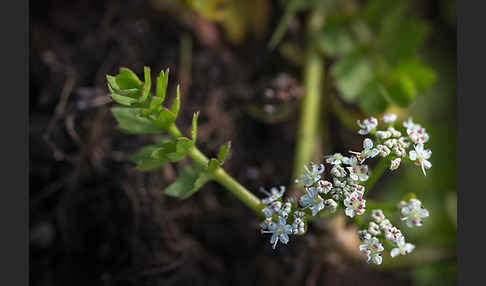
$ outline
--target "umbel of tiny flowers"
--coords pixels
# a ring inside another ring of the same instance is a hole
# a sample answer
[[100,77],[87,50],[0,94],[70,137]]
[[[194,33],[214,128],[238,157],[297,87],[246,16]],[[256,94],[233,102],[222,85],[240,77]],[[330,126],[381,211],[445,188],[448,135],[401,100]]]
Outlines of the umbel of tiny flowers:
[[401,207],[401,214],[405,216],[401,220],[405,221],[408,227],[418,227],[422,226],[423,222],[423,218],[429,217],[429,212],[422,204],[420,200],[411,197],[407,205],[404,201],[400,203],[404,207]]
[[382,263],[382,256],[381,252],[383,252],[384,248],[383,246],[376,237],[372,237],[363,241],[363,244],[360,245],[360,252],[366,254],[368,259],[367,260],[368,263],[373,263],[378,264],[378,265]]
[[348,216],[352,218],[356,215],[362,215],[365,211],[366,200],[362,199],[363,194],[361,192],[355,191],[343,201],[346,208],[345,213]]

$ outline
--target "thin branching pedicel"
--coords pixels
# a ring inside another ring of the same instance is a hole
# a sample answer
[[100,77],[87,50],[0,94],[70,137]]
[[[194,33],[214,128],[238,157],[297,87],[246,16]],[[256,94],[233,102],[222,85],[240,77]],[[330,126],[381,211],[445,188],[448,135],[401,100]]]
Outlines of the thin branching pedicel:
[[[413,162],[420,167],[426,176],[425,169],[430,169],[432,165],[429,161],[431,154],[430,149],[424,149],[424,144],[429,140],[429,136],[424,128],[413,122],[411,117],[401,126],[394,126],[397,116],[393,114],[385,114],[382,119],[382,127],[377,119],[372,117],[356,122],[361,129],[357,133],[367,136],[363,141],[363,151],[349,151],[350,158],[338,153],[326,156],[324,162],[331,168],[329,173],[332,183],[324,179],[326,166],[322,164],[310,163],[310,167],[305,166],[305,172],[296,183],[303,183],[305,192],[297,201],[291,200],[284,200],[284,186],[279,189],[273,188],[262,201],[266,206],[264,211],[266,219],[261,224],[261,233],[272,233],[270,241],[274,249],[279,241],[287,245],[290,235],[301,235],[306,232],[309,219],[316,216],[325,211],[333,213],[339,208],[343,209],[345,215],[351,218],[364,215],[366,210],[365,188],[364,184],[370,177],[370,171],[368,165],[364,164],[366,160],[381,157],[391,171],[398,169],[405,162]],[[416,246],[407,242],[401,230],[390,221],[381,209],[373,209],[367,219],[368,223],[367,228],[360,230],[358,235],[362,243],[359,250],[366,255],[368,263],[382,264],[382,251],[388,250],[392,258],[401,255],[405,255],[413,251]],[[409,227],[420,227],[423,223],[423,219],[429,216],[429,212],[423,207],[420,201],[412,194],[408,197],[408,202],[402,200],[394,210],[403,215],[401,219]]]

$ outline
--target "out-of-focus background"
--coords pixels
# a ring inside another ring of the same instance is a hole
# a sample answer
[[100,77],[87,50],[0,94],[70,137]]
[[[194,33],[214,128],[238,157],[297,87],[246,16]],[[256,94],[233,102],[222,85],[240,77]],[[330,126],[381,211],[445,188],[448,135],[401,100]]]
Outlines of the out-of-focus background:
[[[52,0],[30,2],[30,279],[32,285],[356,285],[455,285],[457,272],[455,252],[457,224],[456,161],[456,40],[455,1],[441,0],[419,1],[354,1],[186,0],[67,1]],[[325,135],[319,145],[327,152],[346,151],[348,146],[359,148],[361,140],[349,122],[370,114],[376,115],[385,110],[398,112],[401,120],[410,116],[427,128],[431,138],[427,144],[432,150],[432,168],[425,179],[417,166],[407,166],[382,178],[369,195],[375,199],[398,201],[409,191],[417,194],[431,214],[422,228],[405,233],[418,246],[412,255],[385,261],[383,267],[371,267],[342,249],[343,240],[357,233],[340,219],[314,223],[307,234],[273,251],[266,236],[259,234],[259,218],[217,184],[211,182],[189,200],[182,201],[162,195],[163,189],[177,177],[177,167],[169,165],[148,173],[137,172],[127,157],[154,139],[151,135],[127,135],[120,132],[110,112],[110,102],[104,76],[116,73],[119,67],[127,67],[141,75],[145,64],[155,72],[170,67],[169,96],[174,97],[176,83],[181,83],[183,105],[178,123],[187,134],[193,112],[200,110],[198,147],[207,154],[215,154],[222,143],[232,140],[232,150],[224,168],[250,190],[290,183],[299,115],[299,103],[305,91],[302,86],[302,68],[308,43],[306,23],[317,2],[325,2],[326,20],[316,42],[326,58],[325,97],[320,125]],[[352,94],[370,71],[387,75],[389,71],[381,65],[360,66],[344,76],[332,67],[364,42],[367,60],[381,63],[381,55],[393,57],[410,49],[423,66],[413,89],[410,105],[403,107],[392,104],[389,99]],[[380,31],[375,39],[373,29]]]

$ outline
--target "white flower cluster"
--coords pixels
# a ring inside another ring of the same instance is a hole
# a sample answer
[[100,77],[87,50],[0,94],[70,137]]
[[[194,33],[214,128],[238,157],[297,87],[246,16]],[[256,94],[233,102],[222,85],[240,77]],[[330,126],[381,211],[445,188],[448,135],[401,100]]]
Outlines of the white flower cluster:
[[363,244],[360,245],[360,252],[366,254],[368,259],[368,263],[382,264],[382,257],[381,253],[384,249],[384,248],[381,242],[383,239],[391,241],[396,247],[392,248],[390,252],[391,257],[393,258],[400,254],[401,255],[405,255],[413,251],[415,247],[414,245],[405,241],[405,238],[400,230],[396,227],[392,225],[390,221],[386,218],[381,209],[373,210],[372,209],[371,216],[372,221],[369,222],[368,229],[358,231],[358,235]]
[[279,241],[284,244],[287,244],[289,240],[289,235],[300,235],[305,233],[305,227],[306,223],[305,218],[305,213],[295,210],[295,201],[291,200],[283,201],[283,196],[286,190],[284,186],[282,186],[278,189],[272,187],[269,193],[263,189],[260,190],[268,196],[261,201],[266,206],[262,209],[265,219],[260,225],[261,229],[261,233],[271,233],[272,235],[270,241],[274,250]]
[[[379,156],[387,158],[390,170],[396,170],[404,160],[417,161],[422,167],[422,171],[431,167],[429,160],[431,152],[423,149],[423,145],[430,139],[424,128],[410,120],[402,124],[405,129],[397,130],[394,126],[397,116],[393,114],[385,114],[383,118],[384,129],[378,131],[379,123],[374,116],[358,122],[360,129],[357,133],[371,137],[363,140],[363,149],[359,151],[349,151],[350,157],[337,153],[325,157],[325,163],[329,164],[330,169],[329,174],[325,177],[326,165],[310,163],[310,166],[304,166],[305,173],[295,182],[303,184],[305,193],[297,200],[282,200],[286,187],[273,188],[268,192],[263,190],[268,196],[261,201],[265,206],[262,211],[265,217],[264,221],[260,224],[262,233],[272,233],[270,242],[274,249],[279,241],[284,244],[288,243],[290,235],[301,235],[306,233],[308,219],[326,210],[333,214],[338,207],[342,207],[345,215],[351,218],[362,215],[366,212],[365,186],[361,185],[369,179],[369,169],[365,161]],[[409,253],[416,247],[412,244],[406,242],[402,232],[385,217],[382,210],[378,209],[371,212],[371,219],[367,228],[358,232],[361,242],[360,251],[366,254],[369,263],[382,264],[383,242],[394,245],[390,252],[392,257]],[[398,205],[404,220],[409,227],[422,225],[422,219],[428,216],[428,212],[417,199],[410,199],[408,203],[403,201]]]
[[425,176],[426,174],[426,169],[430,169],[433,165],[428,161],[432,153],[430,149],[424,149],[424,144],[429,141],[429,136],[425,128],[420,125],[413,122],[412,117],[403,123],[403,132],[395,129],[394,124],[397,115],[391,114],[385,114],[382,119],[386,125],[386,129],[382,130],[378,130],[378,120],[372,117],[363,121],[363,123],[358,121],[358,125],[362,128],[358,133],[363,134],[365,129],[370,131],[368,132],[376,137],[376,148],[372,149],[373,145],[373,141],[367,142],[368,154],[375,155],[376,151],[382,157],[386,157],[390,159],[390,170],[397,170],[404,158],[415,162],[416,165],[420,166]]

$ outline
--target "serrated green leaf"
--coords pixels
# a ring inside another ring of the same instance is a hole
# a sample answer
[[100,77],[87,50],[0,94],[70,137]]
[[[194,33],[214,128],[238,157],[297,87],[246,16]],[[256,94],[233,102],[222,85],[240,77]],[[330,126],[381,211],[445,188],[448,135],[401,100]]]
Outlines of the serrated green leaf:
[[187,154],[190,148],[194,145],[192,140],[191,139],[185,137],[181,137],[176,139],[176,148],[175,152],[169,153],[166,155],[168,159],[172,162],[176,162],[182,160]]
[[182,199],[186,198],[193,194],[194,184],[199,176],[199,172],[195,169],[191,167],[187,166],[180,169],[179,176],[175,182],[168,186],[165,190],[166,195]]
[[113,93],[115,91],[120,89],[116,81],[116,78],[112,76],[108,75],[106,76],[109,90]]
[[164,130],[155,124],[149,119],[140,116],[140,109],[138,108],[116,107],[112,107],[111,111],[118,123],[118,127],[123,131],[127,133],[137,134],[150,133],[158,133]]
[[387,92],[384,86],[377,80],[374,80],[367,85],[367,86],[359,96],[359,104],[362,110],[366,112],[370,116],[379,114],[385,111],[388,105],[386,98],[387,96]]
[[386,89],[387,87],[387,98],[393,103],[400,107],[408,107],[412,103],[415,98],[416,94],[416,90],[413,82],[408,75],[400,74],[395,76],[395,77],[391,82],[387,84]]
[[166,188],[165,193],[167,195],[181,199],[186,199],[194,194],[207,182],[211,179],[211,175],[200,171],[189,166],[185,166],[180,170],[180,174],[177,180]]
[[172,111],[169,110],[165,108],[162,108],[156,120],[155,119],[156,124],[162,128],[166,129],[167,128],[172,124],[174,123],[176,119],[176,115],[173,114]]
[[117,103],[122,105],[129,106],[134,103],[138,101],[137,100],[133,98],[125,96],[122,96],[116,93],[111,93],[111,98]]
[[136,153],[130,156],[130,159],[136,163],[137,165],[136,169],[140,171],[149,171],[157,168],[167,163],[169,159],[165,158],[155,158],[152,155],[154,151],[160,148],[158,145],[150,145],[144,147]]
[[160,98],[161,98],[161,105],[164,101],[166,96],[166,92],[168,83],[168,79],[169,69],[167,68],[164,74],[164,71],[162,71],[157,79],[156,88],[156,96]]
[[207,168],[206,166],[206,171],[211,172],[212,172],[218,168],[218,166],[219,168],[221,164],[218,159],[213,158],[209,160],[208,163]]
[[116,77],[116,81],[118,85],[121,90],[130,89],[139,89],[143,86],[143,82],[138,78],[136,74],[129,69],[127,68],[120,68],[120,72]]
[[139,100],[141,102],[143,102],[149,98],[151,86],[151,80],[150,67],[145,66],[144,69],[144,84],[143,91],[142,95]]
[[180,107],[181,102],[180,95],[180,87],[181,86],[177,85],[176,92],[176,97],[172,103],[171,110],[175,116],[176,117],[177,117]]
[[396,68],[396,72],[401,74],[405,74],[411,78],[418,92],[423,92],[431,85],[436,81],[436,73],[431,69],[427,67],[417,60],[413,58],[412,60],[408,60],[402,63]]
[[231,146],[231,141],[228,141],[219,148],[218,157],[217,155],[218,160],[220,163],[220,165],[222,165],[226,159],[226,158]]
[[193,143],[195,143],[197,138],[197,122],[199,114],[199,112],[195,112],[193,115],[192,122],[191,136]]
[[336,86],[343,99],[349,102],[354,102],[362,91],[374,77],[373,70],[369,60],[360,53],[355,53],[342,58],[332,68],[331,72],[336,81]]

